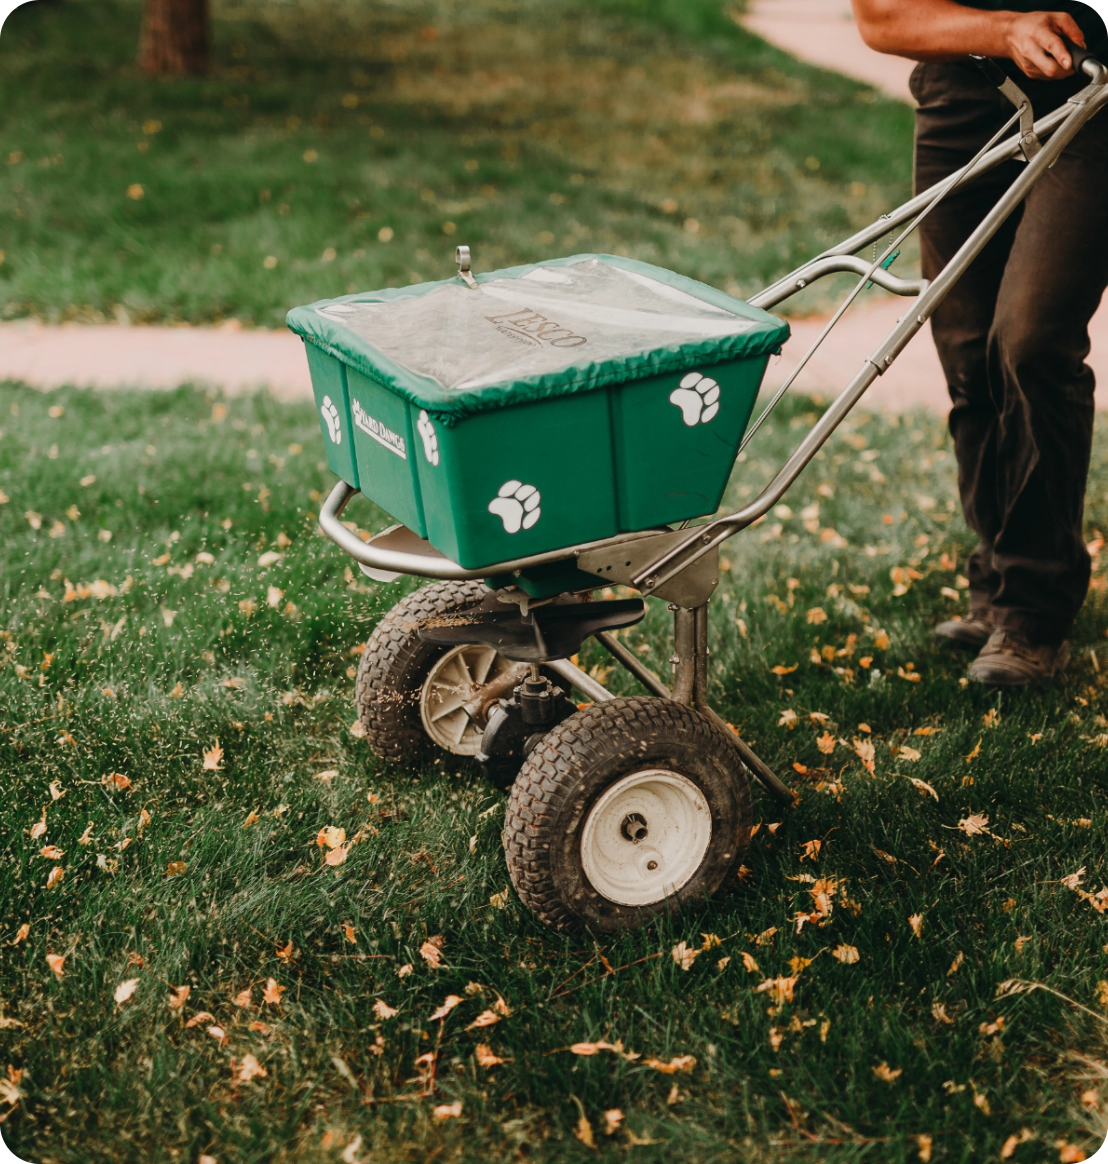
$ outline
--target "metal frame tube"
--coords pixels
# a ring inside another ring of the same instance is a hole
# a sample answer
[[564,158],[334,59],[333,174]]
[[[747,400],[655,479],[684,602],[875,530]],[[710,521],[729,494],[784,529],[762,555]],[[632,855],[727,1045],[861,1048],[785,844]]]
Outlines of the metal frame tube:
[[1001,225],[1086,122],[1108,102],[1108,86],[1096,86],[1085,100],[1071,99],[1065,119],[1058,124],[1048,142],[1010,186],[946,266],[921,295],[912,311],[905,316],[864,364],[861,370],[821,417],[760,495],[742,509],[689,531],[689,537],[638,573],[633,582],[641,590],[650,578],[650,589],[664,584],[702,556],[765,514],[776,504],[877,377],[885,371],[924,324]]
[[610,632],[601,631],[594,636],[618,662],[652,693],[666,699],[673,699],[673,693],[658,676],[643,664],[635,655],[619,642]]

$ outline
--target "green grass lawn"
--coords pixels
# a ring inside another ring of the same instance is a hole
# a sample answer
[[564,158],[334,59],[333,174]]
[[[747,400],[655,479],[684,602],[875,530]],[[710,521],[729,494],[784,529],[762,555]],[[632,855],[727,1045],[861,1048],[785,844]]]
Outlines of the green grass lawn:
[[[728,572],[712,608],[713,702],[802,794],[792,811],[759,795],[747,875],[712,905],[605,942],[544,932],[508,891],[499,834],[505,800],[470,769],[384,770],[351,730],[356,650],[404,588],[367,582],[315,530],[313,511],[328,483],[313,410],[254,397],[223,404],[185,388],[170,394],[38,392],[0,385],[0,670],[3,863],[0,867],[0,1107],[7,1144],[30,1161],[236,1161],[583,1160],[599,1154],[645,1161],[918,1161],[995,1161],[1077,1160],[1102,1142],[1108,1105],[1108,923],[1095,896],[1106,879],[1108,608],[1102,555],[1066,674],[1040,691],[998,695],[960,684],[965,663],[930,646],[929,625],[965,604],[956,579],[970,541],[954,507],[952,454],[937,419],[858,416],[835,437],[774,515],[727,546]],[[803,399],[777,417],[736,470],[730,500],[750,495],[811,416]],[[626,637],[661,672],[668,654],[664,603],[652,602],[648,620]],[[1108,528],[1108,442],[1098,441],[1088,528]],[[329,825],[357,839],[343,865],[326,867],[316,836]],[[832,913],[797,930],[796,915],[813,910],[813,878],[837,882]],[[572,1043],[604,1040],[642,1057],[574,1054]],[[710,947],[685,971],[670,955],[677,943]],[[1042,990],[997,996],[1007,979],[1045,984],[1073,1002]],[[434,970],[418,951],[441,934],[443,964]],[[492,1026],[466,1029],[501,998],[506,1010]],[[361,501],[350,515],[368,528],[385,520]],[[649,1064],[685,1056],[696,1065],[669,1075]],[[465,1000],[443,1020],[431,1017],[449,994]],[[1083,868],[1088,900],[1061,880]],[[612,671],[607,682],[629,694],[635,685]],[[967,833],[969,817],[987,817],[987,832]],[[625,1117],[609,1137],[604,1112]],[[479,1044],[504,1062],[482,1066]]]
[[[455,243],[468,242],[479,270],[588,250],[632,254],[738,293],[751,293],[905,197],[910,183],[911,111],[863,85],[802,65],[738,28],[718,0],[482,0],[448,6],[428,0],[350,5],[314,0],[216,4],[214,68],[204,79],[152,80],[133,65],[141,10],[137,0],[59,0],[20,7],[4,23],[0,52],[0,318],[240,321],[280,327],[288,307],[330,295],[450,276]],[[802,310],[825,305],[817,291]]]

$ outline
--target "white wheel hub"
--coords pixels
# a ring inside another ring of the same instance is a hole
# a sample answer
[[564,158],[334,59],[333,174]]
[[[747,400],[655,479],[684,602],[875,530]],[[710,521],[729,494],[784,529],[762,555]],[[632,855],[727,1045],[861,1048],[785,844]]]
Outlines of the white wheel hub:
[[437,661],[425,680],[420,696],[420,714],[425,731],[437,745],[454,754],[470,756],[478,754],[486,722],[482,708],[474,708],[473,703],[479,700],[481,689],[499,678],[514,665],[493,648],[477,645],[463,645],[450,650]]
[[625,906],[650,906],[678,892],[694,876],[709,850],[712,832],[711,812],[706,798],[696,783],[676,772],[664,769],[645,769],[622,777],[605,790],[589,812],[582,829],[580,846],[583,869],[591,885],[608,900]]

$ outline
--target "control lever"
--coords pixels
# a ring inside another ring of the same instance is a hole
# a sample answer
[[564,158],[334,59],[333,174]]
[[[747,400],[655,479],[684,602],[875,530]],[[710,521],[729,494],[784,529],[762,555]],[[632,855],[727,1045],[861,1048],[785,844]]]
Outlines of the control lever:
[[1002,94],[1019,110],[1019,122],[1020,144],[1025,160],[1029,161],[1041,150],[1041,143],[1034,131],[1034,115],[1030,101],[1007,73],[992,59],[972,54],[972,59],[989,82],[997,87]]

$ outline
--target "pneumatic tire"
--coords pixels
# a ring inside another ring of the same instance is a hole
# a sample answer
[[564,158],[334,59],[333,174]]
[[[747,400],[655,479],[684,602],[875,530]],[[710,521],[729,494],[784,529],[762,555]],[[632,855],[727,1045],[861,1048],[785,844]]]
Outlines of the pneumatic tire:
[[489,592],[481,581],[443,581],[431,583],[408,595],[385,615],[370,637],[360,660],[356,684],[356,706],[368,745],[378,758],[394,764],[411,763],[437,751],[425,728],[421,712],[421,696],[428,677],[437,662],[447,653],[448,648],[421,640],[417,631],[430,618],[467,609],[480,603]]
[[617,698],[578,711],[547,734],[526,760],[511,790],[503,836],[509,874],[519,897],[547,927],[612,932],[636,928],[658,916],[701,904],[734,877],[750,842],[751,810],[750,781],[734,747],[714,723],[695,709],[659,698]]

